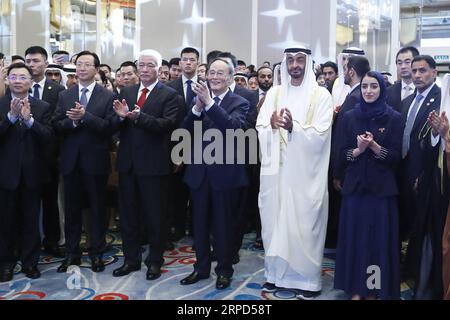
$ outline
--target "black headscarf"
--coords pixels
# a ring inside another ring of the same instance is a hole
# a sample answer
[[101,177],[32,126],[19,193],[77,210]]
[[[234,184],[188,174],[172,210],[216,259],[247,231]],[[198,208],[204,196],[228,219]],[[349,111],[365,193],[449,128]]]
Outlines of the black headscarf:
[[[387,96],[387,90],[385,82],[383,77],[380,73],[373,71],[369,71],[363,78],[367,77],[371,77],[376,79],[379,85],[380,89],[380,95],[377,100],[372,103],[367,103],[364,99],[361,91],[361,101],[359,105],[355,109],[358,117],[367,120],[374,119],[378,119],[385,115],[388,110],[388,107],[386,102]],[[362,91],[362,79],[360,89]]]

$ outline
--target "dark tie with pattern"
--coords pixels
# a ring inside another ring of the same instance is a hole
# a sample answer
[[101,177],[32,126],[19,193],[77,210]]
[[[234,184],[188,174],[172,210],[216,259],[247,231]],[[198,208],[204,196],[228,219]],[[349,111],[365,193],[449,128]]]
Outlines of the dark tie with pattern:
[[40,84],[36,83],[35,85],[34,83],[33,89],[34,87],[33,96],[36,99],[40,99],[39,88],[40,88]]
[[219,107],[221,101],[220,97],[214,97],[215,105],[216,103]]
[[87,96],[87,92],[90,90],[86,88],[82,88],[81,91],[82,93],[80,99],[80,103],[83,107],[84,108],[86,109],[88,103]]
[[187,80],[186,82],[187,86],[186,91],[186,101],[185,101],[187,106],[190,106],[192,102],[194,95],[193,93],[191,83],[192,85],[192,80]]

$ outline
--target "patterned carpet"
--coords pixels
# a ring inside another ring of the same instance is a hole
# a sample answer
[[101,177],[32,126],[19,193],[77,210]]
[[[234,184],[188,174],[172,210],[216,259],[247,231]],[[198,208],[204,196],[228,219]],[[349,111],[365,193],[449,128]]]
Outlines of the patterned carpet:
[[[40,279],[32,280],[25,277],[20,271],[20,265],[16,266],[14,279],[9,282],[0,284],[0,300],[149,300],[295,300],[295,293],[289,290],[280,290],[274,293],[261,293],[261,285],[265,282],[263,264],[264,252],[253,248],[254,234],[247,234],[240,252],[240,262],[236,265],[231,287],[220,291],[215,288],[216,277],[213,271],[210,278],[189,286],[180,286],[179,281],[193,271],[192,265],[195,261],[195,254],[191,248],[192,240],[185,238],[176,244],[176,250],[165,252],[165,262],[162,276],[153,282],[145,280],[146,268],[144,264],[141,270],[124,277],[118,278],[112,277],[112,271],[122,265],[123,259],[120,243],[120,239],[117,234],[108,234],[108,241],[110,250],[104,256],[106,267],[105,271],[101,273],[93,273],[90,268],[89,258],[84,254],[82,267],[69,269],[66,274],[57,274],[56,269],[62,260],[43,255],[39,264],[39,268],[42,274]],[[315,300],[347,300],[348,298],[343,292],[333,289],[334,260],[327,256],[324,258],[322,275],[323,285],[322,294]],[[402,299],[409,299],[412,293],[405,285],[402,289]]]

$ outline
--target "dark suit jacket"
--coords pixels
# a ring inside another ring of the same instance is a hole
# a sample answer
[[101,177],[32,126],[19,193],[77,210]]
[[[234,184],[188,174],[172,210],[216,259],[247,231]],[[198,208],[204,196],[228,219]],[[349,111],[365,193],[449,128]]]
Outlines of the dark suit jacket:
[[[424,101],[416,117],[410,137],[410,144],[408,153],[402,164],[403,176],[408,179],[410,183],[414,183],[414,181],[422,175],[425,161],[428,154],[428,149],[427,147],[431,141],[425,141],[423,134],[427,133],[422,130],[426,124],[429,114],[434,110],[439,111],[441,100],[441,89],[434,83],[433,87]],[[402,114],[403,124],[405,127],[406,124],[408,113],[413,101],[416,96],[417,91],[402,101]]]
[[[134,121],[127,119],[120,123],[120,141],[117,159],[117,172],[124,173],[132,172],[139,175],[166,175],[170,173],[171,164],[170,157],[170,134],[177,125],[177,116],[179,105],[179,99],[176,91],[158,82],[147,98],[146,102],[141,109],[141,113],[138,119]],[[136,85],[121,89],[120,100],[125,99],[129,106],[135,106],[140,85]]]
[[[402,142],[404,127],[402,120],[401,114],[390,108],[387,113],[378,119],[369,121],[365,124],[357,115],[356,110],[349,111],[344,115],[343,122],[343,141],[340,143],[341,147],[339,156],[339,160],[345,169],[345,176],[342,193],[344,195],[348,195],[362,193],[368,193],[378,196],[392,196],[397,195],[398,191],[395,170],[401,159]],[[357,147],[357,136],[365,133],[367,131],[371,132],[374,136],[374,140],[388,152],[378,159],[373,152],[368,148],[362,155],[354,159],[348,155],[351,151]]]
[[387,104],[394,108],[396,111],[401,112],[401,105],[402,101],[401,98],[402,84],[402,80],[395,82],[395,84],[387,88]]
[[247,118],[248,126],[247,128],[255,128],[256,124],[257,114],[258,116],[257,109],[257,105],[259,101],[259,96],[258,91],[254,90],[250,90],[236,84],[234,91],[234,93],[242,97],[248,101],[249,103],[249,110],[247,114]]
[[[190,110],[189,110],[191,106],[187,105],[183,87],[182,77],[180,76],[179,78],[166,83],[166,87],[167,86],[175,90],[178,94],[180,98],[178,104],[179,106],[177,118],[177,124],[180,125],[183,120]],[[195,98],[195,94],[194,92],[194,96]]]
[[354,109],[355,106],[360,103],[361,99],[361,95],[360,86],[358,86],[347,96],[342,105],[340,110],[335,119],[332,128],[332,136],[331,157],[331,161],[333,178],[337,179],[342,181],[344,177],[344,169],[341,162],[339,160],[339,155],[341,146],[338,143],[344,139],[342,135],[345,131],[345,127],[343,124],[343,119],[346,113]]
[[49,142],[52,135],[52,129],[50,124],[51,116],[51,111],[48,103],[29,97],[31,110],[34,120],[34,124],[29,128],[18,119],[13,125],[8,119],[7,115],[10,110],[11,96],[12,95],[8,94],[0,99],[0,187],[10,190],[16,189],[20,182],[21,175],[23,175],[26,185],[30,188],[37,188],[48,179],[48,169],[43,150],[47,143]]
[[[65,88],[59,84],[55,82],[50,80],[46,80],[45,83],[43,93],[42,100],[49,103],[52,116],[55,112],[60,92],[65,90]],[[51,142],[47,146],[45,151],[47,158],[49,162],[52,166],[57,166],[57,161],[59,154],[59,145],[60,141],[58,141],[58,137],[53,134]]]
[[[208,178],[213,189],[219,191],[246,186],[248,183],[248,179],[244,165],[232,164],[226,165],[226,156],[227,152],[225,135],[226,129],[243,129],[246,125],[246,120],[249,104],[247,100],[229,91],[225,96],[220,105],[214,104],[209,110],[198,117],[190,111],[184,120],[182,127],[188,129],[192,135],[192,151],[195,139],[203,139],[203,137],[199,137],[193,135],[195,121],[200,121],[202,125],[202,136],[209,129],[219,129],[223,135],[223,156],[222,160],[223,164],[213,164],[209,165],[205,163],[202,158],[202,164],[194,164],[194,152],[191,152],[192,156],[191,163],[187,165],[184,180],[191,189],[198,189],[204,179]],[[202,151],[211,143],[208,142],[202,142]],[[235,162],[236,160],[236,146],[234,146]]]
[[79,89],[78,85],[61,92],[59,96],[57,109],[54,117],[52,121],[55,131],[63,137],[63,141],[61,147],[61,172],[65,175],[70,174],[76,167],[78,163],[83,173],[94,175],[106,175],[110,173],[111,167],[109,150],[111,137],[116,128],[114,123],[115,117],[115,113],[113,109],[113,94],[102,86],[96,84],[93,91],[86,109],[86,114],[81,124],[74,128],[73,122],[66,116],[66,112],[75,106],[75,102],[79,102]]

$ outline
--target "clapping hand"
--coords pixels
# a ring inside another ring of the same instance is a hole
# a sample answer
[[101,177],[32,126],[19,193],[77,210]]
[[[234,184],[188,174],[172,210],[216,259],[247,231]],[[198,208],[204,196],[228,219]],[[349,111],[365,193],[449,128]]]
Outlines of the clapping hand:
[[28,98],[26,98],[22,100],[22,106],[21,113],[22,117],[25,121],[29,121],[31,118],[32,117],[30,104]]
[[192,88],[193,92],[197,95],[197,99],[196,106],[195,105],[196,110],[200,112],[203,108],[211,103],[212,99],[210,95],[210,92],[206,82],[202,81],[201,81],[197,83],[192,83]]
[[293,128],[293,124],[292,115],[289,109],[285,108],[284,107],[281,111],[280,117],[282,122],[281,127],[290,132],[291,132]]
[[123,99],[121,103],[119,100],[115,100],[113,103],[113,107],[115,112],[118,116],[122,118],[126,118],[129,112],[129,109],[127,103],[125,99]]
[[357,138],[357,145],[360,152],[360,153],[364,153],[369,146],[373,143],[373,135],[369,132],[364,133],[366,134],[358,135]]
[[442,120],[438,113],[435,111],[433,111],[429,114],[428,119],[428,123],[431,125],[432,129],[433,136],[435,137],[439,135],[443,129],[442,126]]
[[13,98],[11,101],[10,106],[10,110],[11,116],[15,117],[15,118],[19,117],[19,116],[21,113],[23,103],[20,99],[16,98]]
[[76,123],[77,123],[83,119],[85,114],[85,110],[79,102],[75,102],[75,107],[67,111],[66,114],[68,118]]

